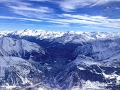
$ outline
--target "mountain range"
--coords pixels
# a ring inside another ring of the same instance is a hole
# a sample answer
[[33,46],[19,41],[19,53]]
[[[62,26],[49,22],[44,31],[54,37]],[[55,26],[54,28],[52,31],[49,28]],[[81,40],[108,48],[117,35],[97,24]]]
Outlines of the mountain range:
[[120,86],[120,33],[118,32],[79,32],[71,31],[65,32],[61,32],[38,30],[33,30],[25,29],[27,30],[11,31],[0,31],[0,90],[119,90]]

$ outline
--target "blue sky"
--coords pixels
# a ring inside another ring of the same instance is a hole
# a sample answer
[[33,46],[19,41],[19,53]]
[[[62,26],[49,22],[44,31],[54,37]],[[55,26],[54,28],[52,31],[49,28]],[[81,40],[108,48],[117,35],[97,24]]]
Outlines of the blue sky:
[[41,29],[44,30],[63,31],[87,31],[94,32],[92,31],[107,32],[119,32],[120,30],[120,0],[0,0],[0,30],[21,30],[28,29],[37,30]]

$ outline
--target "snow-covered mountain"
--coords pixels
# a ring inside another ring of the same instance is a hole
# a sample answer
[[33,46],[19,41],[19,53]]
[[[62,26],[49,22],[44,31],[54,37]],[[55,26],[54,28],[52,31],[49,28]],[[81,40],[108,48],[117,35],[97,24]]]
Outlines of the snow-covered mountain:
[[[76,88],[80,88],[77,90],[81,89],[79,90],[112,90],[110,89],[115,90],[119,90],[118,88],[114,89],[116,88],[109,88],[111,87],[115,87],[113,86],[117,85],[115,86],[120,85],[120,72],[119,68],[120,68],[119,64],[120,64],[120,59],[116,60],[117,59],[113,59],[113,61],[107,61],[101,62],[103,61],[97,61],[90,57],[86,57],[85,55],[78,55],[78,57],[73,61],[68,64],[64,67],[63,66],[63,70],[58,74],[57,73],[56,79],[58,84],[59,82],[59,88],[63,90],[67,90],[72,89],[74,90]],[[117,64],[118,62],[118,65],[115,64]]]
[[120,38],[116,38],[118,39],[112,39],[114,40],[110,39],[102,40],[97,40],[90,42],[87,44],[80,46],[79,45],[75,51],[74,51],[73,55],[76,56],[79,54],[80,54],[84,55],[89,56],[96,60],[104,60],[109,59],[113,57],[116,57],[117,60],[119,58],[120,60],[120,41],[119,43],[120,39]]
[[[4,87],[8,86],[14,88],[12,89],[11,90],[21,89],[26,90],[32,89],[33,90],[37,90],[45,88],[45,90],[119,90],[120,86],[120,33],[114,32],[116,33],[96,32],[76,32],[72,31],[66,32],[56,32],[52,31],[34,30],[22,30],[18,31],[9,31],[0,32],[0,55],[1,59],[0,64],[0,80],[1,78],[0,85],[1,85],[0,90],[1,88],[4,90],[10,90]],[[20,87],[24,87],[26,89],[24,89]]]
[[[39,86],[44,87],[40,85],[45,82],[43,78],[45,77],[44,74],[43,69],[38,69],[37,69],[36,65],[37,65],[40,67],[38,68],[43,68],[43,66],[38,63],[42,57],[44,57],[46,53],[43,48],[39,45],[35,43],[31,42],[21,39],[16,39],[8,37],[6,37],[2,36],[0,39],[0,89],[3,90],[12,90],[14,89],[21,90],[19,89],[26,90],[30,88],[36,88],[36,86]],[[36,62],[37,63],[37,64],[34,63]]]
[[40,57],[45,55],[45,52],[43,48],[35,43],[30,42],[22,39],[16,39],[8,37],[4,37],[0,38],[0,55],[5,56],[14,56],[21,57],[25,59],[30,59],[28,58],[33,57],[34,54],[38,54],[39,56],[36,57]]
[[79,32],[75,31],[77,32],[73,31],[64,32],[54,31],[50,31],[38,30],[34,30],[24,29],[26,30],[14,31],[8,31],[10,32],[5,31],[7,32],[3,31],[5,32],[1,31],[0,33],[1,35],[10,36],[16,36],[20,37],[29,36],[36,37],[36,38],[41,40],[46,39],[50,40],[51,42],[51,40],[57,42],[62,43],[64,44],[69,42],[76,43],[86,42],[96,40],[110,39],[114,39],[120,37],[120,32],[116,32],[112,33],[114,32],[109,33],[105,32],[85,32],[77,31]]
[[43,83],[42,79],[43,80],[44,73],[38,69],[37,69],[29,62],[28,61],[18,57],[5,57],[1,56],[0,61],[0,89],[3,90],[13,90],[9,88],[11,88],[22,89],[27,88],[39,82],[39,83]]

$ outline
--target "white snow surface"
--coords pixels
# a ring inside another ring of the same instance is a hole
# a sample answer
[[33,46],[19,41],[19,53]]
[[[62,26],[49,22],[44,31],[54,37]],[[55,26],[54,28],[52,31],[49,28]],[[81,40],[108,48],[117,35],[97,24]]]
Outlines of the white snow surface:
[[[19,68],[19,71],[23,70],[18,66],[16,65],[20,65],[23,64],[29,66],[31,66],[31,64],[25,60],[21,58],[17,57],[9,57],[5,56],[4,58],[4,56],[0,56],[0,77],[4,77],[4,73],[5,69],[10,67],[11,66],[15,66],[18,70]],[[30,71],[25,70],[23,71],[22,72],[26,74],[26,73]]]
[[26,29],[26,30],[10,31],[0,31],[0,35],[3,36],[3,35],[6,36],[9,34],[16,35],[21,36],[19,37],[26,36],[32,36],[36,37],[41,40],[45,39],[49,39],[50,41],[52,40],[53,42],[53,40],[57,42],[65,44],[65,43],[69,42],[78,43],[90,41],[97,40],[110,39],[114,39],[119,37],[120,39],[120,32],[90,32],[74,31],[65,31],[67,32],[60,31],[62,32],[58,31],[53,31],[37,30],[32,30]]
[[42,47],[41,47],[35,43],[30,42],[22,39],[15,39],[7,37],[4,37],[0,38],[0,53],[3,55],[8,55],[6,54],[12,55],[13,53],[17,53],[19,56],[19,54],[21,51],[22,49],[25,53],[25,51],[32,52],[30,51],[35,51],[40,53],[45,54],[45,52]]
[[37,30],[31,30],[27,29],[25,30],[14,31],[10,32],[10,33],[14,35],[25,36],[34,36],[42,40],[43,39],[51,39],[62,36],[64,33],[65,32],[59,32],[51,31]]
[[[31,63],[24,59],[17,57],[10,57],[4,56],[6,57],[2,56],[0,58],[0,80],[2,80],[5,76],[5,70],[9,70],[9,72],[13,71],[14,69],[16,71],[17,75],[21,80],[22,81],[21,84],[25,84],[29,83],[30,85],[31,86],[26,86],[26,88],[29,87],[34,87],[35,86],[33,82],[28,79],[27,76],[28,76],[30,72],[30,67],[32,71],[33,70],[36,70],[35,66],[34,68],[33,65]],[[17,84],[13,85],[9,85],[7,82],[5,85],[0,86],[0,88],[6,88],[1,90],[13,90],[15,88],[23,88],[20,86],[15,85]],[[42,73],[42,71],[38,70],[39,73]],[[18,89],[21,90],[27,90],[25,89]],[[41,82],[39,83],[38,84],[38,85],[42,83]],[[40,90],[38,89],[33,89],[36,90]],[[11,68],[14,67],[13,69]]]

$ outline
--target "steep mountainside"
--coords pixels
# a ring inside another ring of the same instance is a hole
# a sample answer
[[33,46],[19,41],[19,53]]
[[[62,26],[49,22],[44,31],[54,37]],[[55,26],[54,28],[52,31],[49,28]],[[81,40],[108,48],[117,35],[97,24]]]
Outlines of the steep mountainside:
[[38,61],[37,58],[43,57],[45,54],[46,53],[43,48],[35,43],[32,43],[28,41],[21,39],[16,39],[7,37],[4,37],[0,38],[0,55],[5,56],[14,56],[21,57],[28,60],[31,58],[34,58],[34,60]]

